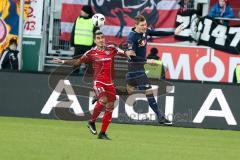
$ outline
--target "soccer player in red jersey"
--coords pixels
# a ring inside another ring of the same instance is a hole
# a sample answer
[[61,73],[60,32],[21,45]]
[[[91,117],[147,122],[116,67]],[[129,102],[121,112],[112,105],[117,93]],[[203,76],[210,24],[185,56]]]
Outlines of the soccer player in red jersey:
[[115,55],[119,54],[121,55],[125,55],[124,51],[112,45],[106,46],[105,39],[103,33],[99,30],[97,30],[94,35],[94,41],[96,45],[95,47],[85,53],[81,58],[74,60],[69,60],[65,61],[60,59],[54,59],[53,62],[58,63],[69,65],[78,66],[84,62],[91,62],[94,70],[93,77],[94,84],[93,88],[98,100],[94,108],[91,118],[88,123],[88,127],[91,133],[95,135],[97,134],[95,123],[97,118],[103,109],[105,110],[102,120],[102,125],[100,133],[98,135],[98,139],[103,139],[110,140],[110,138],[106,135],[106,131],[110,123],[112,118],[112,114],[114,107],[114,103],[116,99],[116,91],[113,82],[111,74],[112,68],[112,63]]

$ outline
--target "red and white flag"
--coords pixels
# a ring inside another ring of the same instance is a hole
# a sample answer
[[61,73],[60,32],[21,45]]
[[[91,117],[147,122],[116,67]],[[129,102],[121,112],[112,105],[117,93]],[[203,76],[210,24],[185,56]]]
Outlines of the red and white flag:
[[[91,4],[93,9],[97,13],[102,13],[106,18],[105,25],[101,29],[106,36],[108,41],[112,41],[118,43],[120,43],[126,40],[126,38],[134,24],[133,18],[140,13],[144,15],[147,19],[148,25],[156,30],[167,31],[174,31],[175,27],[176,16],[179,8],[178,0],[138,0],[134,1],[130,0],[72,0],[63,0],[62,3],[61,28],[61,40],[69,41],[70,39],[73,24],[76,19],[80,14],[81,9],[83,5]],[[173,37],[157,39],[157,43],[161,39],[160,43],[161,42],[168,42],[173,41]]]

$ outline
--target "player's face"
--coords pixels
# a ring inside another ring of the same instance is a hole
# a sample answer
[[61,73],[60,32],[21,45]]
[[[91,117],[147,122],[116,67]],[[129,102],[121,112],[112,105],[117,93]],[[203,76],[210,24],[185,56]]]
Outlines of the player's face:
[[105,46],[105,38],[103,34],[99,34],[101,35],[96,35],[95,40],[94,40],[98,48],[99,47],[101,48]]
[[143,22],[139,22],[139,23],[135,25],[136,31],[140,33],[145,33],[147,29],[147,22],[145,21],[141,21]]
[[224,7],[226,4],[225,0],[219,0],[219,3],[220,7]]

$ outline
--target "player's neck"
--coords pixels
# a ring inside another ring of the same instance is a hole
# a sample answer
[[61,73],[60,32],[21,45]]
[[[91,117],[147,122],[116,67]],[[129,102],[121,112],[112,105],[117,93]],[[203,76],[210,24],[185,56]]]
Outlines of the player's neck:
[[97,49],[100,50],[104,50],[105,48],[105,46],[97,46]]
[[140,34],[144,34],[144,32],[141,32],[143,31],[136,29],[138,28],[135,28],[135,32]]
[[135,30],[135,32],[140,33],[141,33],[140,30],[139,31],[136,27]]

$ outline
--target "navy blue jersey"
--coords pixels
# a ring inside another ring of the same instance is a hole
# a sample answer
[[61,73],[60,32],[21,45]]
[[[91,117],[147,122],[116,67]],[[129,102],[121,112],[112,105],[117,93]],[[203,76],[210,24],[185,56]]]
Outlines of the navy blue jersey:
[[129,34],[127,40],[127,44],[128,50],[132,50],[135,52],[136,56],[131,56],[131,60],[130,58],[128,67],[129,71],[144,71],[144,65],[146,61],[146,52],[147,40],[147,36],[164,36],[173,35],[173,32],[154,31],[150,29],[147,29],[146,33],[139,33],[135,32],[134,27],[131,32]]

